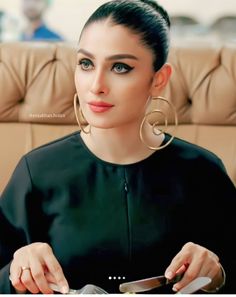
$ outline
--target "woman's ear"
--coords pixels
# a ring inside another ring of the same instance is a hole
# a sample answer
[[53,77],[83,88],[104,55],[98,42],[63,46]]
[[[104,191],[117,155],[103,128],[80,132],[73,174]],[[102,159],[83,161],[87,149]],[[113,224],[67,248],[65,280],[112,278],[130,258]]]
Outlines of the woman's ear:
[[165,87],[169,81],[172,71],[172,68],[170,64],[169,63],[165,63],[160,70],[157,71],[154,76],[151,89],[151,95],[154,96],[159,96],[162,91]]

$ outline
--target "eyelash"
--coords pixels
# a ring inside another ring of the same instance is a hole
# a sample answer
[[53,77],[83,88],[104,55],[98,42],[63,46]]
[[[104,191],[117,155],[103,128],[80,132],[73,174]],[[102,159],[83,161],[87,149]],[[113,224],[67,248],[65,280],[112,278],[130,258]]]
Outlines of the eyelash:
[[[121,67],[120,66],[126,71],[120,72],[115,71],[116,74],[124,74],[128,73],[133,70],[134,67],[132,67],[124,63],[118,62],[113,64],[111,70],[114,71],[114,70],[117,66]],[[94,66],[91,60],[87,59],[81,59],[78,64],[84,72],[85,71],[89,71],[93,69],[89,68],[90,66],[94,67]],[[84,68],[84,67],[87,63],[87,68]]]

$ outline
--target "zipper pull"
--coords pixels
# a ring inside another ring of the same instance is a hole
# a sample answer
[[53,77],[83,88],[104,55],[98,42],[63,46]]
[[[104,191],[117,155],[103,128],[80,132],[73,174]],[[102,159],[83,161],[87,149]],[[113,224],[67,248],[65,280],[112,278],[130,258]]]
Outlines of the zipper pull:
[[124,187],[125,191],[128,192],[128,186],[126,181],[125,180]]

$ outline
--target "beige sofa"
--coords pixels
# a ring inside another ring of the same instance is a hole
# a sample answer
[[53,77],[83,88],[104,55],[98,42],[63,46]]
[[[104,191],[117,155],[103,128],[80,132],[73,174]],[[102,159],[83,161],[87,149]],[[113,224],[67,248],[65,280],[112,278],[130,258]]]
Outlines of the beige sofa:
[[[23,154],[40,145],[62,136],[78,129],[73,112],[73,98],[75,91],[73,74],[76,63],[76,52],[73,46],[62,43],[1,43],[0,48],[0,135],[1,139],[0,152],[0,193],[1,193],[18,161]],[[202,146],[216,153],[223,161],[232,180],[236,185],[236,44],[224,46],[212,46],[206,45],[198,46],[172,47],[169,60],[173,67],[173,74],[170,83],[165,91],[164,95],[173,102],[178,112],[179,124],[176,135],[189,141]]]

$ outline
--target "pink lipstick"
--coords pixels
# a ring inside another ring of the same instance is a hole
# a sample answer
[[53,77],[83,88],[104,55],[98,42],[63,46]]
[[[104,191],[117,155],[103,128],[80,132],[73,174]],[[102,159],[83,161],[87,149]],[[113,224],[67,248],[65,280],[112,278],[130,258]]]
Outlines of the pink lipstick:
[[114,105],[111,104],[106,102],[100,101],[90,101],[88,104],[90,108],[93,112],[100,113],[106,112],[107,111],[111,109]]

